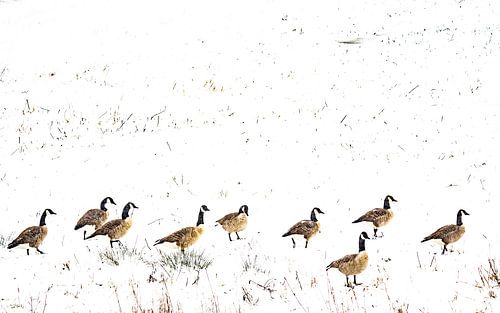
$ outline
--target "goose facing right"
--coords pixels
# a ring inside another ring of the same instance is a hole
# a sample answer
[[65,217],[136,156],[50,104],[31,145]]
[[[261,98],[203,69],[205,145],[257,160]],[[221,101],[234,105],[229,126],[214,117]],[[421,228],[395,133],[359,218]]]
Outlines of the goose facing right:
[[[32,226],[27,228],[20,233],[6,248],[11,249],[19,245],[28,244],[30,248],[34,248],[41,254],[45,254],[39,248],[39,247],[47,235],[48,231],[45,220],[47,215],[47,213],[52,214],[57,214],[50,209],[45,209],[42,214],[40,219],[39,226]],[[29,255],[29,248],[27,248],[27,255]]]
[[[100,205],[100,209],[91,209],[86,212],[78,221],[74,229],[77,230],[87,225],[94,226],[95,230],[99,229],[106,221],[108,218],[109,213],[106,207],[106,203],[108,202],[114,205],[117,205],[111,197],[107,197],[102,200]],[[88,232],[84,229],[84,241],[86,238],[86,233]]]
[[204,231],[204,214],[206,211],[210,211],[206,205],[202,205],[199,210],[197,223],[195,227],[191,226],[185,227],[169,235],[159,239],[155,241],[154,246],[167,242],[176,244],[180,248],[182,253],[184,253],[186,248],[190,247],[192,245],[200,238]]
[[[286,233],[281,236],[286,237],[292,235],[300,235],[304,237],[306,241],[305,248],[307,248],[309,240],[319,231],[320,225],[316,216],[316,212],[321,214],[325,213],[316,207],[311,210],[310,220],[303,220],[298,222],[291,227]],[[296,246],[295,240],[291,237],[294,249]]]
[[346,275],[346,286],[350,286],[348,276],[353,275],[354,277],[354,285],[359,285],[356,281],[356,276],[365,270],[368,264],[368,255],[365,249],[365,239],[370,239],[366,232],[362,232],[359,237],[359,251],[357,254],[353,254],[347,255],[341,258],[330,263],[326,268],[327,272],[331,268],[338,268],[340,272]]
[[110,241],[111,248],[113,248],[113,243],[117,242],[121,244],[120,238],[124,236],[128,231],[132,225],[132,220],[129,215],[130,208],[138,208],[134,203],[128,202],[124,207],[122,213],[122,218],[109,221],[102,226],[89,236],[84,239],[90,239],[96,236],[105,235],[109,237]]
[[231,233],[236,233],[237,239],[240,240],[238,232],[243,230],[246,228],[248,219],[248,205],[242,205],[238,212],[230,213],[219,219],[216,222],[220,224],[224,230],[228,232],[229,240],[232,242]]
[[436,239],[441,240],[444,245],[442,252],[443,255],[447,250],[448,252],[447,245],[458,241],[462,237],[465,232],[465,228],[462,221],[462,214],[471,215],[461,208],[457,213],[456,225],[451,224],[443,226],[438,229],[430,235],[425,237],[421,242],[425,242],[432,239]]
[[383,226],[390,222],[394,215],[391,209],[390,205],[390,201],[397,202],[391,195],[387,195],[384,200],[384,204],[383,208],[375,208],[368,211],[360,217],[351,223],[368,222],[373,223],[374,229],[374,238],[378,237],[377,234],[378,228]]

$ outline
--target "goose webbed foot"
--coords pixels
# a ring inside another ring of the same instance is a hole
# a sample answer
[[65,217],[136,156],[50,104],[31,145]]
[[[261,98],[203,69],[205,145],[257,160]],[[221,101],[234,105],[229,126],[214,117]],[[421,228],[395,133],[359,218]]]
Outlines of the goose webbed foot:
[[45,254],[45,253],[37,248],[35,249],[41,254]]
[[232,242],[231,233],[228,233],[229,238],[230,242],[231,240]]
[[113,243],[115,242],[119,244],[121,246],[123,246],[122,242],[119,240],[110,240],[110,244],[112,249],[113,247]]
[[235,231],[237,238],[237,240],[241,240],[241,238],[240,238],[238,233],[236,232]]
[[354,284],[355,286],[362,285],[362,283],[357,283],[356,280],[356,275],[354,275]]

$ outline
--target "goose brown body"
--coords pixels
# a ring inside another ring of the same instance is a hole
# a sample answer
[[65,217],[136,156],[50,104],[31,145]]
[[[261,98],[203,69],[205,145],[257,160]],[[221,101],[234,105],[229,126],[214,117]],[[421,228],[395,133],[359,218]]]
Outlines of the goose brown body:
[[443,243],[448,244],[453,243],[457,241],[462,237],[465,232],[465,228],[464,225],[447,225],[440,228],[434,232],[430,235],[424,238],[424,241],[435,239],[441,240]]
[[347,255],[339,259],[332,262],[328,265],[327,270],[331,268],[337,268],[342,273],[347,276],[359,274],[365,270],[368,264],[368,255],[366,251],[359,252],[361,253]]
[[[45,209],[41,215],[40,222],[38,226],[32,226],[25,229],[10,243],[8,244],[7,248],[11,249],[17,246],[25,244],[32,248],[35,248],[38,252],[43,254],[39,247],[47,235],[48,231],[45,220],[48,213],[53,215],[57,214],[50,209]],[[27,253],[29,256],[29,247]]]
[[396,202],[398,201],[391,196],[387,195],[384,200],[384,208],[375,208],[368,211],[364,214],[351,223],[368,222],[373,223],[374,229],[374,236],[377,237],[377,232],[378,228],[384,226],[390,222],[393,218],[394,214],[390,207],[390,200]]
[[232,240],[230,234],[234,232],[237,236],[238,239],[240,239],[238,232],[242,231],[246,228],[248,221],[248,205],[244,205],[240,207],[239,212],[230,213],[221,218],[216,221],[218,223],[222,226],[224,230],[228,232],[230,241]]
[[357,285],[356,276],[362,272],[367,268],[368,262],[368,255],[365,249],[365,240],[369,238],[366,232],[362,232],[359,237],[358,242],[359,248],[358,253],[354,254],[350,254],[331,262],[326,268],[327,271],[332,268],[336,268],[342,273],[346,276],[346,285],[350,287],[348,276],[353,275],[354,277],[354,284]]
[[387,210],[382,208],[376,208],[367,212],[357,219],[355,222],[371,222],[377,228],[385,225],[392,219],[394,214],[391,210]]
[[[306,241],[305,248],[307,248],[309,240],[318,233],[320,228],[320,224],[316,216],[316,212],[321,214],[325,213],[315,206],[311,212],[310,220],[303,220],[298,222],[291,227],[286,233],[281,236],[286,237],[292,235],[299,235],[303,236]],[[295,248],[296,244],[294,239],[292,238],[293,247]]]
[[87,239],[97,236],[102,235],[108,236],[112,240],[117,240],[123,237],[128,231],[132,225],[132,219],[129,217],[125,219],[117,219],[109,221],[99,228],[91,235]]
[[291,235],[301,235],[307,240],[309,240],[315,235],[319,232],[320,227],[320,223],[309,220],[303,220],[299,222],[298,222],[291,227],[290,228],[283,236],[283,237]]
[[204,231],[203,227],[198,226],[196,227],[186,227],[179,230],[171,234],[156,241],[154,245],[155,245],[167,242],[174,243],[183,251],[192,245],[200,238]]
[[47,226],[31,226],[22,231],[8,246],[9,250],[10,249],[17,246],[23,244],[28,244],[30,247],[38,249],[41,244],[47,235],[48,234],[48,230]]
[[109,215],[108,211],[104,211],[100,209],[90,209],[79,219],[75,227],[75,231],[85,226],[89,225],[94,226],[96,230],[97,229],[101,227],[106,221],[107,220]]
[[128,231],[132,225],[132,220],[129,215],[130,208],[138,208],[134,203],[128,202],[124,207],[122,213],[122,218],[109,221],[96,230],[94,233],[84,239],[90,239],[96,236],[108,236],[110,240],[111,249],[113,246],[113,242],[117,242],[121,244],[119,239],[123,237]]
[[446,225],[441,227],[431,234],[425,237],[421,242],[425,242],[429,240],[435,239],[440,240],[444,245],[442,252],[443,255],[447,250],[448,252],[447,245],[455,242],[459,240],[463,236],[465,232],[465,228],[462,221],[462,214],[469,215],[465,210],[461,209],[457,212],[457,217],[456,224]]
[[200,238],[204,231],[203,224],[204,226],[204,212],[209,210],[206,205],[202,205],[199,210],[197,223],[195,227],[191,226],[183,228],[155,241],[154,246],[160,244],[167,242],[171,243],[175,243],[181,250],[183,253],[185,249],[193,245]]

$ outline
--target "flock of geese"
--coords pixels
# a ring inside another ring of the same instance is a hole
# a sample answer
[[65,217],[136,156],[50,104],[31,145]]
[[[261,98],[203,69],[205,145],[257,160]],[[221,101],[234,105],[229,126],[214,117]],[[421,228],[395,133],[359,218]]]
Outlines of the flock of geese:
[[[106,197],[102,201],[99,209],[89,209],[78,221],[73,229],[77,230],[87,226],[93,226],[95,230],[89,237],[84,229],[84,241],[97,236],[108,236],[111,247],[117,242],[121,244],[120,239],[125,235],[132,225],[132,220],[129,215],[129,210],[138,208],[134,203],[128,202],[123,209],[121,219],[116,219],[106,222],[108,216],[107,203],[116,204],[111,197]],[[368,255],[365,249],[365,240],[370,238],[364,230],[359,236],[359,248],[358,253],[350,254],[332,262],[326,267],[327,271],[332,268],[336,268],[346,276],[346,285],[350,287],[349,276],[354,276],[354,285],[359,285],[356,281],[356,276],[365,270],[368,264]],[[206,205],[202,205],[199,210],[196,226],[185,227],[155,241],[154,246],[164,243],[175,243],[183,252],[197,241],[203,233],[204,215],[209,210]],[[57,214],[49,208],[42,212],[39,225],[26,228],[8,245],[8,249],[21,245],[27,245],[27,252],[29,256],[29,248],[35,248],[39,253],[43,254],[39,247],[46,236],[48,231],[45,220],[48,214]],[[469,215],[465,210],[461,209],[457,212],[456,224],[446,225],[440,228],[422,240],[424,242],[433,239],[440,240],[444,245],[442,254],[448,251],[447,246],[461,238],[465,231],[462,221],[462,214]],[[390,201],[397,202],[391,195],[387,195],[384,200],[383,208],[376,208],[368,211],[352,223],[367,222],[374,226],[374,237],[380,237],[377,233],[378,229],[388,223],[394,217],[390,205]],[[301,236],[305,239],[305,248],[307,248],[310,239],[318,233],[320,226],[316,215],[325,213],[316,207],[311,210],[310,220],[303,220],[296,223],[281,236],[285,237],[294,235]],[[219,219],[217,221],[228,234],[229,240],[233,240],[230,234],[235,233],[238,240],[242,238],[237,234],[246,228],[248,220],[248,205],[242,205],[238,212],[230,213]],[[296,246],[295,238],[291,237],[294,249]]]

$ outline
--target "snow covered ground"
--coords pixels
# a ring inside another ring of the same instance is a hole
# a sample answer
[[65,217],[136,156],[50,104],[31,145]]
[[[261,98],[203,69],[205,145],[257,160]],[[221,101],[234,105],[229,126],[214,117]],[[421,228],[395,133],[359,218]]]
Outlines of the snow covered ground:
[[[0,5],[0,277],[0,312],[170,312],[249,312],[500,312],[500,288],[490,279],[490,287],[480,280],[491,258],[499,266],[499,139],[500,5],[497,1],[273,1],[231,1],[1,0]],[[345,277],[336,270],[324,271],[332,260],[357,251],[357,237],[362,230],[372,233],[371,225],[350,223],[368,209],[379,207],[388,193],[400,201],[394,204],[395,218],[383,231],[385,238],[367,241],[370,265],[357,279],[364,284],[353,289],[344,286]],[[110,249],[106,237],[83,241],[81,232],[72,229],[85,210],[96,207],[105,196],[112,196],[118,204],[110,207],[110,218],[118,217],[128,200],[140,206],[132,214],[134,225],[122,241],[126,248]],[[160,262],[177,250],[173,245],[152,246],[153,241],[184,226],[194,225],[201,204],[207,205],[205,234],[191,250],[214,262],[205,270],[168,271]],[[41,247],[46,255],[4,248],[23,228],[37,224],[41,213],[47,207],[58,213],[47,217],[49,233]],[[441,246],[420,240],[442,225],[454,223],[457,211],[463,207],[472,215],[463,217],[467,232],[448,255],[440,256]],[[319,216],[322,229],[305,250],[301,240],[295,250],[283,233],[296,221],[307,218],[315,205],[327,213]],[[249,224],[243,240],[230,242],[215,220],[244,204],[249,206]]]

